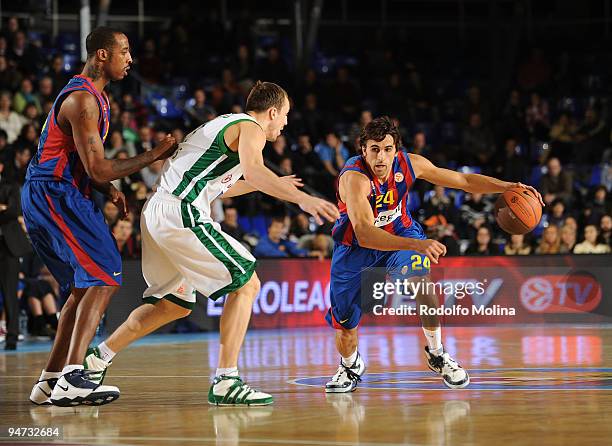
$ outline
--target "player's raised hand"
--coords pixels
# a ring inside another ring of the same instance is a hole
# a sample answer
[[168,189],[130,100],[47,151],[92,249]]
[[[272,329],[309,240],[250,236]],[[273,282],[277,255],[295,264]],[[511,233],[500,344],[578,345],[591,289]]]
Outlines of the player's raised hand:
[[299,203],[300,208],[314,217],[318,225],[324,224],[322,218],[323,218],[333,223],[340,216],[337,207],[332,203],[326,200],[315,197],[309,196],[303,203]]
[[293,175],[289,175],[280,177],[281,180],[287,183],[291,184],[296,187],[299,188],[304,186],[303,179],[299,178],[294,174]]
[[155,159],[165,159],[173,155],[176,150],[178,146],[174,137],[169,134],[167,134],[164,138],[154,149],[158,154]]
[[446,255],[447,250],[445,246],[441,243],[435,240],[429,239],[424,240],[419,240],[418,243],[417,251],[425,255],[429,258],[431,262],[437,264],[440,262],[438,260],[440,256]]

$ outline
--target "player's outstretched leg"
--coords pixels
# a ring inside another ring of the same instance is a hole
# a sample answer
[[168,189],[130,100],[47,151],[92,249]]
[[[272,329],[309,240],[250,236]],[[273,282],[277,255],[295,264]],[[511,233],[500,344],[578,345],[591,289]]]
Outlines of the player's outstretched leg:
[[80,301],[75,316],[74,326],[67,355],[66,364],[62,371],[62,375],[54,386],[50,399],[53,404],[58,406],[93,405],[101,405],[109,403],[118,398],[120,394],[119,389],[113,386],[103,386],[93,381],[90,372],[84,370],[81,364],[85,355],[87,347],[93,336],[103,314],[113,294],[117,291],[118,287],[114,286],[94,286],[87,289]]
[[175,320],[188,316],[192,310],[165,299],[159,299],[155,304],[145,303],[131,312],[127,320],[112,333],[106,340],[96,347],[88,348],[84,363],[85,368],[91,372],[91,379],[99,384],[103,382],[108,367],[112,364],[112,360],[116,354],[138,339]]
[[238,355],[246,333],[251,314],[253,303],[261,285],[255,273],[250,280],[241,288],[227,296],[220,322],[220,342],[219,365],[214,379],[208,393],[208,402],[213,405],[228,406],[258,406],[273,404],[273,397],[266,393],[253,389],[240,378],[237,367]]
[[[421,318],[423,325],[423,330],[428,344],[425,348],[425,354],[428,366],[433,371],[441,375],[446,386],[454,389],[463,388],[469,385],[469,375],[448,353],[444,351],[441,338],[441,328],[439,318],[434,315],[427,315],[421,314]],[[439,303],[436,295],[420,294],[417,297],[417,305],[426,305],[431,308],[437,308]]]
[[326,383],[325,390],[326,393],[345,393],[354,391],[366,370],[365,364],[357,349],[358,341],[357,328],[347,329],[342,327],[336,331],[336,345],[341,357],[340,364],[335,374],[330,381]]

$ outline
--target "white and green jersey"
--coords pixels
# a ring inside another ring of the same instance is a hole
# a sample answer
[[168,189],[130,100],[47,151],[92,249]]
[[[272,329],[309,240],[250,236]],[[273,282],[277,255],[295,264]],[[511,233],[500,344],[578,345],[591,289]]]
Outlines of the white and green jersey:
[[249,121],[258,122],[246,113],[222,115],[197,128],[188,135],[171,158],[166,161],[159,180],[158,189],[165,191],[198,208],[206,217],[210,216],[210,205],[213,200],[226,191],[242,177],[243,173],[240,165],[238,153],[234,152],[225,144],[224,135],[226,128],[241,121]]

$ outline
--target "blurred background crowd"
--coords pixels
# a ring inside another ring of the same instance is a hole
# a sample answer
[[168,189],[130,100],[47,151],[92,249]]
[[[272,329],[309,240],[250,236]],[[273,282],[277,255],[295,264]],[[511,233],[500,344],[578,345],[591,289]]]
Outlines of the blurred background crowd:
[[[522,29],[525,17],[524,1],[508,2],[503,11],[476,1],[467,3],[481,7],[491,23],[517,27],[517,36],[486,27],[471,28],[454,40],[447,31],[436,35],[434,27],[418,27],[414,33],[400,27],[365,28],[341,26],[343,10],[329,12],[340,16],[321,29],[308,62],[298,59],[290,28],[278,18],[265,23],[248,2],[240,2],[231,21],[223,10],[190,1],[179,1],[170,18],[158,10],[158,19],[137,32],[130,26],[117,26],[129,35],[135,65],[128,78],[109,87],[112,123],[106,143],[106,158],[130,157],[150,149],[169,132],[180,142],[188,132],[221,114],[241,112],[251,85],[258,79],[280,83],[292,96],[289,123],[281,137],[264,148],[265,163],[280,175],[296,175],[303,179],[307,189],[335,201],[335,180],[345,161],[359,152],[357,137],[361,128],[375,116],[390,115],[403,133],[401,150],[426,156],[438,166],[532,184],[541,192],[547,205],[539,227],[527,236],[508,236],[495,225],[492,211],[496,197],[434,187],[419,180],[410,194],[410,210],[431,236],[445,243],[449,255],[503,255],[609,253],[612,233],[612,130],[609,106],[610,75],[609,29],[585,42],[579,39],[580,30],[568,34],[559,29],[535,43],[534,30]],[[57,94],[81,68],[78,30],[54,33],[34,18],[46,12],[26,1],[32,12],[3,18],[0,33],[0,177],[3,184],[22,184],[42,127]],[[216,200],[213,216],[227,233],[244,243],[258,257],[330,257],[333,246],[329,225],[318,227],[299,209],[255,192],[243,197]],[[153,189],[163,162],[157,162],[139,172],[114,183],[129,198],[129,220],[118,220],[118,210],[96,195],[124,259],[140,258],[139,211]],[[33,254],[22,263],[20,292],[26,297],[32,317],[31,330],[46,336],[55,312],[53,283]],[[557,12],[536,9],[535,16]],[[65,7],[79,9],[76,1]]]

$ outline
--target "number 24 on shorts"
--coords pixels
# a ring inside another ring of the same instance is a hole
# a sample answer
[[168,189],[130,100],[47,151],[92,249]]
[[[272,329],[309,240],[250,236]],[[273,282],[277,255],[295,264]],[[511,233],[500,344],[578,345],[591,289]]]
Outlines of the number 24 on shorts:
[[424,269],[430,270],[431,264],[430,259],[427,257],[416,254],[411,256],[411,267],[412,271],[420,271]]

